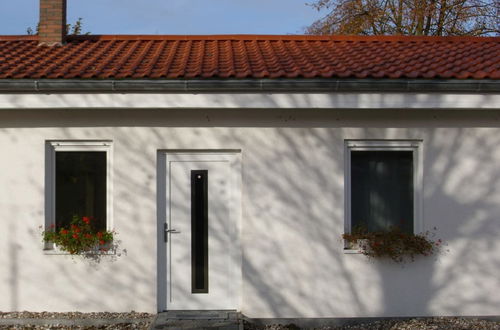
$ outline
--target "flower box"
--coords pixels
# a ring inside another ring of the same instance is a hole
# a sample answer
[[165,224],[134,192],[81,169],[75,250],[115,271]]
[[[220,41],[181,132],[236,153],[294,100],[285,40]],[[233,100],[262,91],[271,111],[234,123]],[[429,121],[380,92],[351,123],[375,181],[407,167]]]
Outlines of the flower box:
[[42,233],[43,241],[47,244],[52,244],[56,247],[58,251],[65,252],[73,255],[106,254],[116,248],[116,243],[114,243],[114,231],[100,230],[95,230],[92,225],[94,219],[91,217],[82,217],[74,216],[69,226],[56,229],[54,225]]
[[410,234],[403,232],[397,228],[392,228],[387,231],[382,231],[370,232],[366,230],[357,228],[351,233],[342,234],[346,244],[346,249],[351,250],[356,250],[370,258],[388,258],[396,262],[414,261],[415,257],[420,256],[429,256],[437,253],[443,242],[439,239],[435,241],[429,238],[430,232],[419,234]]

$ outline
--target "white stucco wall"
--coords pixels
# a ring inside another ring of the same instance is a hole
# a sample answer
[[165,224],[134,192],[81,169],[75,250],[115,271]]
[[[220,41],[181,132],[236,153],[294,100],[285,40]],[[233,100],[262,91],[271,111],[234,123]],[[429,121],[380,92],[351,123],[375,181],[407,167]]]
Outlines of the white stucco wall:
[[[500,113],[493,110],[404,110],[264,109],[252,110],[188,109],[12,110],[0,110],[0,221],[4,227],[0,232],[0,310],[61,311],[156,311],[156,159],[158,149],[241,149],[243,169],[243,265],[242,312],[249,317],[350,317],[428,315],[497,315],[500,308],[500,277],[500,165]],[[423,143],[423,209],[425,229],[437,227],[439,237],[448,242],[449,252],[435,258],[425,258],[403,266],[371,261],[360,255],[343,253],[341,237],[344,226],[344,139],[421,139]],[[114,141],[114,225],[127,252],[116,260],[91,265],[70,257],[43,253],[39,226],[44,223],[44,141],[61,139],[104,139]]]
[[171,109],[194,108],[227,109],[258,108],[262,109],[285,108],[292,109],[297,108],[320,109],[344,108],[359,109],[420,109],[424,108],[433,109],[439,108],[446,109],[497,109],[500,101],[500,95],[490,93],[480,94],[448,93],[370,93],[365,93],[227,93],[223,94],[217,93],[184,94],[166,93],[162,94],[134,93],[121,94],[117,93],[87,94],[78,93],[72,94],[0,94],[0,110],[14,107],[18,109],[59,109],[92,108],[96,109],[111,108],[142,108]]

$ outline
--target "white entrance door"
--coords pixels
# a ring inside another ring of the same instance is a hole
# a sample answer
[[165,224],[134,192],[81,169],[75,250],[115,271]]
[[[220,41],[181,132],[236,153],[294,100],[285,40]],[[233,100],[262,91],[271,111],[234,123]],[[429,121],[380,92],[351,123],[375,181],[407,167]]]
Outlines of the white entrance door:
[[166,292],[167,296],[166,305],[167,310],[213,310],[238,309],[240,283],[241,279],[240,213],[240,183],[241,179],[239,153],[170,153],[166,152],[166,217],[164,238],[166,242]]

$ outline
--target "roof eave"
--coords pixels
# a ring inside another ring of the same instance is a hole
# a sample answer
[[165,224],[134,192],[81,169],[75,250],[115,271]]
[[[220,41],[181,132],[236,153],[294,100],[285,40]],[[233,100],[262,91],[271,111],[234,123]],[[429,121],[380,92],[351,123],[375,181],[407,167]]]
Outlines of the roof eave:
[[447,80],[441,79],[303,79],[224,79],[202,80],[193,79],[187,80],[140,80],[132,79],[110,80],[58,79],[0,79],[0,93],[39,93],[43,94],[52,93],[267,93],[289,93],[298,92],[317,93],[350,92],[358,93],[367,92],[416,93],[500,93],[500,80],[451,79]]

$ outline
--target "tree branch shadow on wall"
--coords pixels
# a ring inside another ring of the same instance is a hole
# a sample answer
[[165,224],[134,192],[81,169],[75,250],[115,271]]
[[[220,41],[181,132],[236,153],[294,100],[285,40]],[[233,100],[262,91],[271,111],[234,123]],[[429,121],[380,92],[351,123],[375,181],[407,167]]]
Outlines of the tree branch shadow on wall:
[[[156,149],[178,149],[219,148],[223,146],[243,148],[244,180],[253,184],[243,187],[244,254],[243,259],[244,293],[254,300],[255,310],[278,317],[354,315],[378,316],[411,311],[415,315],[458,314],[466,304],[491,313],[485,306],[499,306],[498,297],[484,294],[500,286],[497,274],[500,267],[500,257],[482,252],[498,249],[500,180],[495,167],[498,157],[495,150],[500,138],[497,133],[498,117],[494,111],[465,111],[460,114],[444,111],[414,110],[403,113],[393,110],[254,110],[182,110],[59,110],[39,112],[29,110],[0,112],[0,137],[22,139],[28,128],[45,127],[53,139],[114,139],[115,143],[115,178],[124,188],[114,198],[115,214],[128,214],[128,218],[114,219],[119,231],[147,238],[156,237],[156,198]],[[419,260],[404,267],[366,261],[360,256],[343,255],[340,237],[344,229],[343,162],[343,139],[361,136],[374,139],[416,138],[425,140],[424,181],[424,223],[426,230],[436,226],[440,237],[449,243],[450,253],[437,260],[431,259]],[[33,263],[25,268],[34,275],[23,278],[40,288],[33,299],[57,298],[72,306],[96,306],[102,310],[114,310],[113,300],[128,301],[131,309],[139,303],[149,304],[156,299],[156,286],[145,267],[157,261],[151,243],[146,239],[137,246],[125,246],[131,255],[113,264],[102,264],[95,269],[55,256],[48,256],[55,272],[61,275],[68,286],[59,287],[47,273],[36,279],[36,263],[30,259],[33,251],[39,248],[40,239],[35,231],[30,235],[33,242],[23,242],[9,250],[10,280],[17,278],[19,264]],[[25,304],[19,293],[19,281],[9,281],[11,310]],[[34,148],[43,148],[45,133],[29,139],[37,142]],[[248,135],[245,127],[263,127],[259,134]],[[139,204],[135,195],[154,196],[145,204]],[[32,177],[30,182],[43,194],[40,178]],[[461,127],[455,135],[447,136],[446,127]],[[15,211],[8,211],[11,220],[23,223]],[[81,274],[89,272],[92,283],[82,282]],[[192,127],[192,132],[168,128],[177,126]],[[149,133],[140,132],[135,127],[149,127]],[[467,127],[482,127],[478,135]],[[95,120],[100,121],[98,127],[87,127]],[[368,303],[367,296],[372,297],[378,306]],[[464,284],[464,271],[472,281]],[[131,167],[138,176],[129,176]],[[418,276],[404,276],[418,271]],[[26,229],[21,225],[16,232]],[[22,200],[13,203],[22,206]]]

